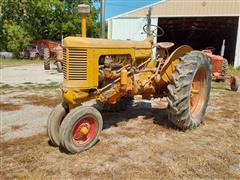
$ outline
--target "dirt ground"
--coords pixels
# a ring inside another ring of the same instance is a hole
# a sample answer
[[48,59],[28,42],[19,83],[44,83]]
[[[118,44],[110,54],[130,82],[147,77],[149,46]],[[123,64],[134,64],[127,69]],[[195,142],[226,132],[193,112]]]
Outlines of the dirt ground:
[[1,160],[0,179],[113,179],[240,179],[240,92],[230,92],[224,85],[213,83],[210,100],[206,115],[203,124],[195,130],[189,130],[185,132],[178,130],[174,126],[167,118],[167,104],[165,100],[160,101],[156,100],[152,101],[153,108],[146,102],[131,108],[123,113],[103,113],[104,124],[104,128],[100,136],[99,142],[92,148],[82,153],[73,155],[66,154],[63,150],[50,145],[46,133],[46,126],[47,118],[52,108],[60,101],[56,88],[44,89],[19,88],[13,87],[1,89],[0,111],[1,113],[1,134],[0,138],[1,142],[0,151]]

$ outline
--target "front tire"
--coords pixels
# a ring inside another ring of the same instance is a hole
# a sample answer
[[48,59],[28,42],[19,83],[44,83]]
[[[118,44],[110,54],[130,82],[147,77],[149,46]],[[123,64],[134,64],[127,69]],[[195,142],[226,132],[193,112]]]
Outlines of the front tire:
[[59,130],[61,124],[68,111],[68,107],[66,103],[64,102],[58,105],[54,108],[49,116],[47,124],[47,130],[48,136],[50,140],[54,146],[58,146],[60,145]]
[[61,146],[69,152],[72,153],[78,153],[86,150],[93,146],[97,141],[103,126],[103,121],[100,112],[93,107],[79,106],[81,107],[77,107],[71,111],[70,112],[65,118],[62,123],[60,129],[60,140]]
[[62,71],[62,63],[59,61],[56,62],[57,70],[60,74]]
[[234,76],[232,76],[230,81],[230,85],[231,91],[236,91],[234,92],[238,91],[238,87],[239,87],[237,78]]
[[36,54],[34,59],[39,60],[40,58],[40,54],[36,53],[38,54]]
[[176,65],[176,69],[172,75],[172,82],[168,86],[169,94],[168,98],[169,108],[169,118],[175,125],[181,129],[189,129],[196,128],[203,121],[203,117],[205,113],[208,103],[211,85],[211,78],[210,61],[207,56],[198,51],[192,51],[181,58],[180,63]]

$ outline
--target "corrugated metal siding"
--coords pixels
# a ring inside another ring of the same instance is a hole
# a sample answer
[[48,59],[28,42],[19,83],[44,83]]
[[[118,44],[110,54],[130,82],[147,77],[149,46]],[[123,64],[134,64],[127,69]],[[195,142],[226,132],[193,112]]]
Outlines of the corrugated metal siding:
[[[135,40],[143,40],[146,38],[146,34],[143,31],[143,27],[147,22],[146,18],[132,18],[128,19],[124,18],[123,19],[119,18],[117,19],[112,19],[111,38],[113,39],[128,40],[126,39]],[[158,23],[158,18],[152,18],[152,24],[157,25]],[[110,37],[110,34],[109,35]]]
[[240,18],[239,16],[238,25],[238,29],[237,40],[235,54],[234,66],[235,68],[240,67]]
[[[178,0],[166,0],[166,2],[160,3],[153,6],[152,12],[152,16],[159,17],[167,17],[172,16],[170,17],[179,16],[239,16],[240,14],[240,1],[238,0],[184,0],[186,1]],[[148,9],[149,8],[144,8],[137,11],[129,13],[122,17],[142,17],[146,16]]]
[[117,39],[124,40],[128,39],[135,40],[143,40],[145,37],[145,35],[141,34],[142,27],[146,22],[146,18],[138,18],[124,19],[118,18],[120,19],[113,19],[112,22],[112,39]]
[[[109,28],[110,29],[108,32],[108,39],[112,39],[127,40],[127,39],[132,40],[140,41],[145,40],[147,36],[146,33],[143,32],[143,27],[147,22],[146,18],[129,18],[131,19],[123,18],[124,19],[119,18],[117,19],[113,19],[109,21],[111,21]],[[152,18],[152,22],[150,22],[154,25],[158,25],[158,18]],[[155,44],[157,42],[157,38],[155,36],[154,41]],[[153,55],[155,55],[156,51],[156,49],[153,49]]]

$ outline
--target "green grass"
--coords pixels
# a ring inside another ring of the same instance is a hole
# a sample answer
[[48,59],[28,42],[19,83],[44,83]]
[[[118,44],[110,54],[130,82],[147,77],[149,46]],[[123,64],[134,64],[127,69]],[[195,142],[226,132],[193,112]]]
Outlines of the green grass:
[[47,84],[34,84],[30,83],[26,82],[28,83],[24,83],[24,85],[16,86],[12,86],[8,84],[1,84],[0,86],[0,90],[28,90],[54,90],[60,88],[61,85],[57,82],[51,82]]
[[217,82],[213,80],[211,84],[211,89],[215,91],[224,90],[230,90],[230,86],[228,82],[229,81],[221,82]]
[[[215,91],[222,90],[230,90],[230,84],[229,80],[224,81],[226,82],[220,82],[212,81],[212,90],[217,90]],[[231,65],[229,65],[228,68],[228,74],[231,75],[235,76],[237,79],[239,85],[240,83],[240,69],[236,69]]]
[[228,68],[228,74],[230,75],[234,75],[238,77],[239,79],[240,77],[240,69],[239,68],[235,69],[232,65],[229,65]]
[[0,90],[11,89],[15,88],[14,87],[8,84],[5,84],[1,83]]
[[19,66],[23,65],[32,64],[43,64],[43,60],[39,59],[34,60],[26,59],[0,59],[0,68],[9,67]]

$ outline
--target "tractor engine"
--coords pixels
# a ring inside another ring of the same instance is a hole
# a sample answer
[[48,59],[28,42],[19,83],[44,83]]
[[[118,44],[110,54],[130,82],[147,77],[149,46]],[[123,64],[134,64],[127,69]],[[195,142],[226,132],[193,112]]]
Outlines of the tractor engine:
[[111,55],[109,56],[104,56],[100,57],[99,64],[99,69],[98,84],[98,88],[102,88],[105,85],[111,82],[115,79],[120,76],[121,69],[125,67],[130,68],[131,62],[131,56],[127,55]]

